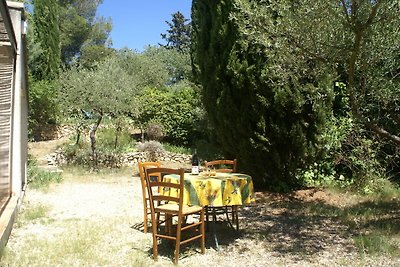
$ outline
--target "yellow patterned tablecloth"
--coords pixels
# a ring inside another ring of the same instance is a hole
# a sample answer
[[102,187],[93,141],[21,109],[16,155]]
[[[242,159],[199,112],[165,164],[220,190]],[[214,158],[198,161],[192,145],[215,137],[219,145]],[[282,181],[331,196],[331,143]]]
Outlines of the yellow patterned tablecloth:
[[[245,174],[235,173],[218,173],[214,176],[193,175],[189,173],[185,173],[184,186],[184,204],[189,205],[212,206],[216,207],[221,206],[228,206],[249,204],[255,201],[254,192],[254,188],[251,176]],[[169,182],[178,182],[179,176],[177,175],[167,175],[162,178]],[[167,195],[177,196],[177,191],[169,188],[164,188],[161,193]]]

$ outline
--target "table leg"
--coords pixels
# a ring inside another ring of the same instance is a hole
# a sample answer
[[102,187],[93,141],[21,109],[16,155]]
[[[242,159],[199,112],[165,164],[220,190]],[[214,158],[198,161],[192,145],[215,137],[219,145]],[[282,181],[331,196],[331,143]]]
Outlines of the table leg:
[[218,237],[217,239],[216,228],[216,223],[217,219],[215,209],[216,208],[212,207],[213,215],[212,213],[213,219],[213,232],[214,238],[216,249],[217,250],[219,250]]
[[[224,207],[225,213],[227,220],[228,223],[231,228],[235,230],[235,228],[233,225],[233,223],[236,223],[236,230],[239,231],[238,211],[238,210],[237,206],[233,205],[235,206],[226,206]],[[229,217],[229,213],[231,214],[232,218]],[[228,210],[230,207],[231,211]]]

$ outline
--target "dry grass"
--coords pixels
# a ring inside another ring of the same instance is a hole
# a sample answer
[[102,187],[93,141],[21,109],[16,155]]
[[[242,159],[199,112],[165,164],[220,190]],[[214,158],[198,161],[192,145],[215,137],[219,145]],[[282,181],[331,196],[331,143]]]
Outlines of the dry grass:
[[47,164],[47,161],[45,157],[47,155],[54,152],[56,148],[60,146],[69,140],[69,138],[68,137],[64,137],[59,139],[47,141],[31,142],[29,142],[28,147],[28,151],[31,156],[38,160],[39,164]]

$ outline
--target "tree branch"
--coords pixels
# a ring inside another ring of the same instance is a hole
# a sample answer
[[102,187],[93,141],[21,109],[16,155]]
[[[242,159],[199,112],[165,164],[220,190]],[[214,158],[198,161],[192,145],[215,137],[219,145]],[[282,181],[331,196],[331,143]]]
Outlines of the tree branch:
[[348,14],[347,6],[345,0],[341,0],[341,1],[343,8],[343,9],[347,22],[350,23],[349,12]]
[[363,122],[363,123],[366,127],[370,129],[377,134],[382,137],[392,141],[397,145],[400,146],[400,137],[396,135],[394,135],[390,133],[381,127],[380,128],[377,124],[366,121]]
[[382,1],[383,0],[377,0],[375,5],[372,8],[372,10],[365,25],[365,27],[367,27],[371,25],[376,16],[377,12],[378,9]]

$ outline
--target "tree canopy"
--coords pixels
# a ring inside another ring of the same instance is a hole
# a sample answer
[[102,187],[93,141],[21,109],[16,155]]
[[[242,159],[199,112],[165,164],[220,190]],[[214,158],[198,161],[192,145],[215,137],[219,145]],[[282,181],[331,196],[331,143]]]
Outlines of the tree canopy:
[[355,1],[335,1],[331,0],[317,1],[265,1],[231,0],[227,1],[194,1],[192,9],[192,54],[195,76],[203,87],[203,100],[216,133],[227,155],[238,156],[243,169],[253,173],[257,179],[268,184],[291,183],[296,181],[297,171],[307,169],[307,164],[324,158],[324,141],[327,133],[326,123],[331,124],[332,112],[345,116],[349,110],[353,120],[364,125],[364,129],[373,132],[398,146],[399,119],[397,118],[400,59],[399,54],[399,25],[400,1]]
[[288,38],[280,33],[287,15],[281,12],[282,4],[269,5],[265,2],[260,3],[243,1],[194,1],[192,13],[193,25],[193,55],[196,76],[203,87],[203,102],[220,143],[227,156],[238,158],[242,169],[253,174],[259,185],[282,186],[286,184],[296,184],[296,171],[314,161],[318,153],[318,137],[323,131],[326,117],[330,117],[330,104],[332,100],[332,80],[326,67],[303,56],[300,52],[293,49]]
[[84,64],[91,66],[94,61],[105,58],[109,53],[109,47],[112,43],[112,42],[109,36],[112,29],[112,24],[111,19],[107,19],[103,17],[95,17],[97,8],[103,2],[100,0],[82,0],[84,1],[71,0],[65,1],[63,0],[58,1],[61,11],[60,18],[60,22],[62,61],[65,65],[70,65],[74,62],[82,58]]
[[53,80],[58,78],[60,63],[60,22],[58,18],[59,12],[59,7],[56,0],[34,0],[35,7],[33,17],[34,24],[33,31],[33,39],[35,41],[30,43],[34,44],[34,51],[36,52],[32,58],[29,65],[34,78],[38,80]]
[[167,30],[167,33],[161,33],[161,37],[167,41],[166,45],[159,44],[162,46],[169,49],[173,48],[180,52],[188,52],[190,48],[190,40],[191,24],[187,22],[190,20],[186,19],[182,13],[178,11],[178,12],[172,14],[172,21],[166,21],[170,29]]

